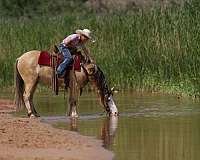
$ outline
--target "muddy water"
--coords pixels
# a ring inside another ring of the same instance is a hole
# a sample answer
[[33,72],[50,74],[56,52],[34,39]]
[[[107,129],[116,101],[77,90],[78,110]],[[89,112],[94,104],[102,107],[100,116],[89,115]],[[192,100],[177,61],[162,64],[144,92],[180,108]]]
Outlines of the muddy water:
[[184,98],[179,99],[175,96],[155,94],[151,94],[128,92],[118,93],[115,97],[116,103],[121,114],[118,118],[114,117],[110,118],[106,117],[96,98],[96,95],[92,93],[83,95],[80,99],[80,105],[79,110],[80,118],[71,120],[64,116],[66,111],[65,104],[62,96],[57,97],[45,94],[39,95],[35,98],[36,105],[39,112],[42,116],[42,121],[53,124],[56,127],[75,131],[85,135],[93,136],[103,141],[103,146],[108,149],[113,151],[115,154],[115,160],[200,160],[200,103]]

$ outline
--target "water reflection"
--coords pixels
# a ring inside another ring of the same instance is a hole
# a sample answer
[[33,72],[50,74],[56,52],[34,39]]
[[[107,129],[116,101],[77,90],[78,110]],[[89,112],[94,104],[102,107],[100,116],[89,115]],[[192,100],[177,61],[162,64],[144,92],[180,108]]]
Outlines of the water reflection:
[[[118,118],[117,116],[113,116],[111,117],[107,117],[103,120],[102,121],[100,127],[99,125],[100,129],[100,132],[97,134],[100,135],[100,140],[101,138],[103,142],[103,146],[108,149],[110,148],[110,147],[113,143],[115,135],[117,130],[118,124]],[[69,130],[78,132],[79,130],[78,121],[80,120],[77,118],[69,118]],[[98,127],[97,125],[96,127]]]
[[86,120],[83,116],[78,119],[67,119],[71,121],[56,122],[56,127],[63,128],[81,133],[81,134],[93,136],[97,136],[98,139],[102,139],[104,147],[111,150],[115,153],[115,160],[200,160],[200,125],[199,127],[200,120],[200,116],[198,113],[185,116],[169,116],[157,117],[131,116],[131,117],[124,115],[120,117],[101,117],[94,119],[87,116],[88,120]]
[[70,121],[70,129],[71,131],[75,131],[78,132],[78,118],[71,118],[69,119]]
[[119,160],[129,159],[133,160],[135,159],[138,160],[196,160],[200,159],[200,155],[199,151],[200,147],[200,129],[199,125],[200,119],[200,115],[190,115],[192,116],[180,117],[166,117],[154,118],[136,117],[138,118],[131,117],[127,118],[127,117],[120,118],[118,131],[115,143],[112,148],[116,154],[115,160]]
[[107,117],[103,122],[101,128],[101,138],[103,141],[103,146],[106,148],[110,148],[110,147],[113,143],[117,128],[118,124],[118,117],[114,116],[110,117]]

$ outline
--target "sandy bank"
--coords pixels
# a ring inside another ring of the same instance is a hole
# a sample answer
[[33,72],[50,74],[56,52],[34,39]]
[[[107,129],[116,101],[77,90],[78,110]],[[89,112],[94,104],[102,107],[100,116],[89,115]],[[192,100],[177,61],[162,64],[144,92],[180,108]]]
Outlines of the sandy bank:
[[12,102],[5,100],[0,100],[0,160],[62,160],[109,160],[113,158],[113,154],[101,147],[101,141],[96,140],[92,138],[80,135],[74,132],[57,129],[54,128],[49,125],[41,123],[40,119],[18,118],[14,117],[8,113],[14,111],[14,106],[13,108]]

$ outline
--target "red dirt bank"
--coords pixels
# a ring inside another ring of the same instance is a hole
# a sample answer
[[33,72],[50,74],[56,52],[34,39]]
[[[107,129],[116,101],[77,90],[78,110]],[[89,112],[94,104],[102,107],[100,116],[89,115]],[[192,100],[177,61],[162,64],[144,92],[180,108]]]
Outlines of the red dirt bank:
[[0,160],[54,160],[109,160],[113,158],[113,154],[101,147],[101,142],[92,138],[80,135],[76,133],[68,131],[53,128],[50,125],[41,123],[40,119],[18,118],[12,116],[8,113],[14,111],[14,107],[11,101],[5,100],[0,100]]

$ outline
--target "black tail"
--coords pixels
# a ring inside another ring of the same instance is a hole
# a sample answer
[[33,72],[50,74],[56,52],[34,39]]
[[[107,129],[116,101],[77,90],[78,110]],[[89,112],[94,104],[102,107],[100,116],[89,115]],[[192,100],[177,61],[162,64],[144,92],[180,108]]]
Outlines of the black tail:
[[24,82],[19,72],[17,67],[18,61],[19,60],[16,60],[15,67],[15,100],[16,110],[18,111],[23,108],[24,104],[23,96],[24,90]]

